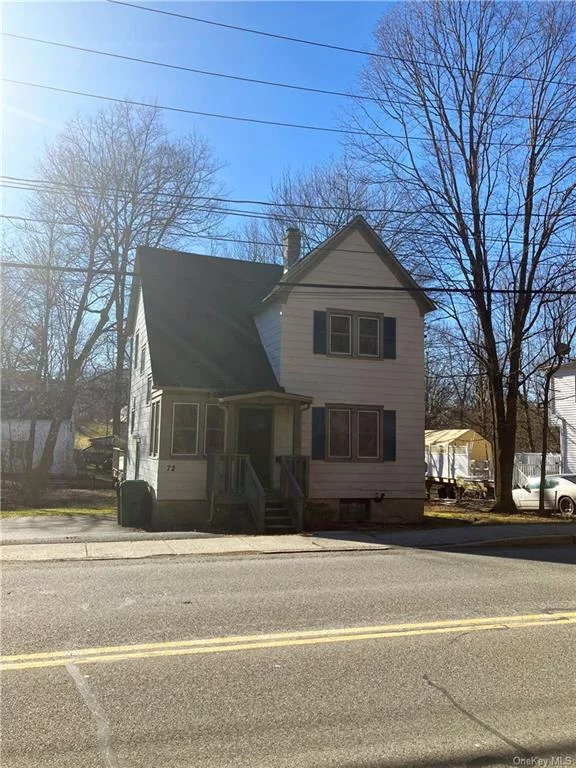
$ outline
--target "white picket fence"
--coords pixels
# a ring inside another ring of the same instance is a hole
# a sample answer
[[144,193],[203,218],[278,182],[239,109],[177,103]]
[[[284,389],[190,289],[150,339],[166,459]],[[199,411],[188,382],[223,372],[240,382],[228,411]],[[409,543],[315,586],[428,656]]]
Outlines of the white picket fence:
[[[541,453],[521,453],[515,455],[515,461],[513,481],[514,485],[523,486],[532,479],[540,476],[541,470]],[[562,470],[561,454],[547,454],[546,461],[546,474],[560,474]]]

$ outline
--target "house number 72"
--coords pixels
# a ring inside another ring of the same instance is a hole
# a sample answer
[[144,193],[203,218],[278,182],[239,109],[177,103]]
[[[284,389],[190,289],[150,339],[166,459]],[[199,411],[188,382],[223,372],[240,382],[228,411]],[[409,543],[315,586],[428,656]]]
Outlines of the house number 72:
[[174,472],[175,470],[175,465],[171,464],[167,464],[169,465],[166,465],[166,471],[170,472]]

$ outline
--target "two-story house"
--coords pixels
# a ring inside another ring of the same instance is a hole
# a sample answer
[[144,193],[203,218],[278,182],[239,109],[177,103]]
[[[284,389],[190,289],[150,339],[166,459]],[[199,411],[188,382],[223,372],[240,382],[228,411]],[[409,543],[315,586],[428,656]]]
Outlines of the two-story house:
[[361,216],[301,258],[299,231],[287,230],[284,267],[152,248],[138,248],[129,322],[133,345],[128,432],[127,479],[147,479],[154,493],[154,524],[160,528],[183,523],[205,529],[228,512],[228,520],[244,515],[253,530],[293,530],[308,526],[364,519],[383,522],[416,522],[422,517],[424,496],[424,316],[435,306]]
[[560,430],[560,447],[562,463],[562,473],[567,474],[576,473],[576,360],[562,365],[552,378],[551,395],[551,409],[556,423]]

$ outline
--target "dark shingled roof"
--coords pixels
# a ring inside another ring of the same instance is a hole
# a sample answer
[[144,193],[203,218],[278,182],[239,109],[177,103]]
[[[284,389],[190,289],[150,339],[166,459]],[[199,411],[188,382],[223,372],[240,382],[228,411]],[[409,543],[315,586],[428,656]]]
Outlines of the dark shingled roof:
[[282,277],[282,266],[262,264],[153,248],[139,247],[137,253],[137,262],[140,273],[154,384],[160,387],[243,390],[266,389],[280,389],[261,342],[252,315],[253,308]]

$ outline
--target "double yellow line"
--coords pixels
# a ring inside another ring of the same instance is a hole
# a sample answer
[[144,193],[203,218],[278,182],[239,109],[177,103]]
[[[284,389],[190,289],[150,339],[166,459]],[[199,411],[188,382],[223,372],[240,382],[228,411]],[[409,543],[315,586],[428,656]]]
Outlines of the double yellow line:
[[85,648],[80,649],[5,656],[0,657],[0,671],[25,670],[79,664],[108,663],[134,659],[145,659],[197,655],[289,647],[352,642],[403,637],[411,637],[504,629],[517,629],[529,627],[576,624],[576,611],[436,621],[420,623],[383,625],[307,631],[197,639],[167,642]]

